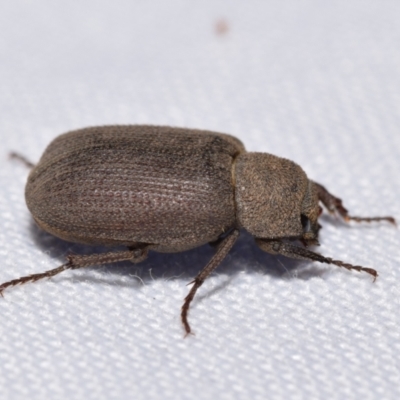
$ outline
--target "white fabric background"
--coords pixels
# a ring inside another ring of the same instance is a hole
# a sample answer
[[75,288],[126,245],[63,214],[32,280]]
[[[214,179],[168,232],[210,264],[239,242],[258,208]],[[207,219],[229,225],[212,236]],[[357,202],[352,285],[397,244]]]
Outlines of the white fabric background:
[[[8,152],[15,149],[36,162],[47,144],[60,133],[85,126],[108,124],[161,124],[214,130],[237,135],[250,150],[270,152],[297,161],[311,178],[326,185],[356,215],[392,215],[400,219],[399,203],[400,133],[400,3],[396,1],[284,1],[134,1],[14,1],[0,3],[0,281],[57,267],[69,252],[88,253],[93,249],[63,242],[35,228],[24,201],[24,186],[28,172],[22,164],[7,159]],[[349,226],[324,214],[320,253],[380,271],[376,283],[367,275],[311,263],[301,263],[263,253],[247,235],[243,235],[221,267],[201,288],[189,314],[195,336],[184,339],[179,314],[187,285],[213,254],[208,246],[177,255],[152,254],[146,262],[136,266],[126,263],[66,273],[53,279],[8,290],[0,301],[0,399],[9,399],[301,399],[398,399],[400,395],[400,232],[387,224]],[[227,34],[217,35],[215,26],[222,18],[229,27]]]

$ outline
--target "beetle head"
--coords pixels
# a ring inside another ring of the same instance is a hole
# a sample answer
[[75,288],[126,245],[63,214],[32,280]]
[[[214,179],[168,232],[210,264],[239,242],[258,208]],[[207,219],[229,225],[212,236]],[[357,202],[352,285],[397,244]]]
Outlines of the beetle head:
[[301,167],[289,160],[265,153],[244,153],[237,157],[235,165],[235,195],[237,218],[238,223],[256,238],[272,239],[279,238],[296,238],[311,242],[316,240],[318,232],[318,222],[319,210],[317,190],[313,182],[309,180]]

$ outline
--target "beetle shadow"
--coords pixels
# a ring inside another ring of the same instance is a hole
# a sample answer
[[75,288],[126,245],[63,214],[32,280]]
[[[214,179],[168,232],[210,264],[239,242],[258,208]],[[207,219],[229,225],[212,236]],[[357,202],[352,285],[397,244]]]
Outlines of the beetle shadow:
[[[72,279],[76,281],[87,281],[110,285],[123,286],[132,286],[132,281],[124,282],[114,279],[115,275],[129,276],[140,281],[145,284],[155,279],[171,280],[180,279],[190,282],[204,268],[215,253],[215,249],[207,244],[200,247],[180,253],[159,253],[150,251],[147,259],[138,264],[134,264],[128,261],[84,268],[88,272],[77,275],[69,276],[62,279]],[[311,263],[269,254],[261,250],[256,244],[253,237],[243,229],[239,238],[228,255],[218,267],[214,273],[228,275],[230,280],[237,274],[244,271],[251,274],[268,275],[272,277],[286,279],[297,278],[306,280],[324,274],[326,269],[322,267],[307,268],[305,269],[300,267]],[[83,245],[64,241],[44,231],[32,220],[30,227],[30,232],[35,244],[58,263],[55,268],[65,263],[66,257],[70,254],[85,255],[102,253],[111,251],[126,250],[125,246],[112,247]],[[101,278],[90,273],[93,270],[105,272]]]

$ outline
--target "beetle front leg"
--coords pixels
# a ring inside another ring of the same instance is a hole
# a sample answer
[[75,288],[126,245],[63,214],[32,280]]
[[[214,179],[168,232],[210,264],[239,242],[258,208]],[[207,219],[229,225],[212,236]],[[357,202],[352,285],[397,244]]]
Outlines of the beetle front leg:
[[390,216],[378,217],[366,217],[350,216],[347,209],[343,205],[342,200],[329,193],[325,187],[313,181],[317,189],[319,199],[322,203],[327,209],[331,214],[336,212],[346,221],[352,220],[358,222],[386,221],[395,225],[397,224],[394,218]]
[[0,284],[0,295],[3,296],[3,292],[6,288],[30,282],[35,282],[41,279],[50,278],[68,269],[77,269],[92,266],[105,264],[128,260],[137,263],[142,261],[147,257],[149,245],[139,245],[130,247],[127,251],[101,253],[100,254],[84,255],[71,255],[67,256],[67,263],[57,268],[36,274],[29,275]]
[[378,276],[377,270],[371,268],[367,268],[360,266],[356,266],[341,261],[326,257],[318,253],[313,252],[305,248],[293,245],[289,243],[277,240],[256,239],[257,245],[263,250],[269,253],[274,254],[278,254],[283,255],[290,258],[309,261],[317,261],[322,263],[331,264],[351,270],[362,271],[367,273],[373,276],[375,281]]

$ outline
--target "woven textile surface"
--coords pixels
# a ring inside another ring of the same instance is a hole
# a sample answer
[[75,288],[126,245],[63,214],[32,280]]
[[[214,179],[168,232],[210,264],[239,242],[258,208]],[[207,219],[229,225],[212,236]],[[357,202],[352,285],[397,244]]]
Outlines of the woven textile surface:
[[[68,253],[87,254],[106,250],[64,242],[44,232],[35,225],[25,205],[24,188],[29,169],[7,155],[15,150],[36,163],[48,143],[60,133],[88,126],[114,124],[154,124],[206,129],[233,134],[242,140],[248,150],[268,152],[290,159],[301,165],[309,176],[343,199],[351,214],[363,216],[391,215],[400,220],[400,2],[363,0],[326,2],[218,1],[186,2],[182,0],[160,1],[15,1],[0,4],[0,282],[60,266]],[[135,265],[128,262],[68,272],[47,280],[7,290],[0,302],[0,399],[72,399],[76,400],[147,399],[400,399],[400,231],[388,223],[348,224],[324,212],[318,251],[327,256],[378,270],[379,278],[330,266],[275,257],[261,251],[244,231],[225,261],[201,287],[190,309],[189,320],[196,335],[185,338],[179,313],[190,282],[215,252],[209,245],[180,254],[151,254],[145,262]]]

